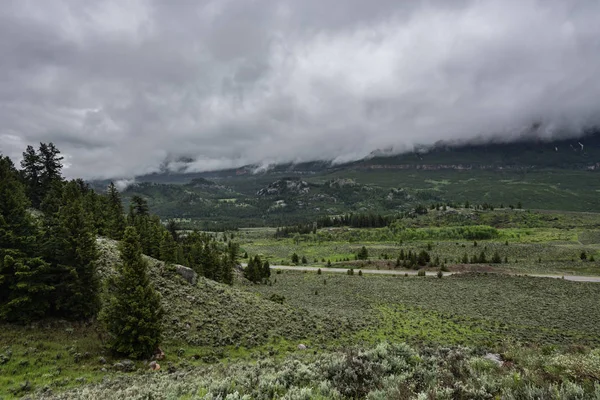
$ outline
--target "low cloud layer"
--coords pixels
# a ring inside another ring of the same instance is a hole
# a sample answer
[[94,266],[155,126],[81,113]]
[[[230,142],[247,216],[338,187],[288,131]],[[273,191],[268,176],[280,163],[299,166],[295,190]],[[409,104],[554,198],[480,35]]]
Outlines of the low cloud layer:
[[530,0],[449,1],[345,0],[254,0],[175,1],[7,0],[0,9],[0,152],[18,159],[27,144],[53,141],[65,155],[67,175],[88,178],[125,178],[158,170],[162,166],[198,171],[279,162],[319,160],[347,161],[364,157],[377,148],[399,152],[445,140],[486,139],[511,140],[538,127],[533,134],[543,137],[578,135],[583,127],[600,124],[600,30],[598,1]]

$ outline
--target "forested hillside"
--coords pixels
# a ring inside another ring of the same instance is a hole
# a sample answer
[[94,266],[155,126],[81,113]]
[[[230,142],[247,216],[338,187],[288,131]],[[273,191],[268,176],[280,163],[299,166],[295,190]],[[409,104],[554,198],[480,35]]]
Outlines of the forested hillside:
[[[228,284],[233,284],[233,268],[236,262],[238,247],[231,241],[217,242],[212,235],[194,232],[181,236],[174,222],[164,225],[159,217],[150,213],[147,202],[140,197],[133,197],[129,203],[129,211],[125,213],[119,193],[112,182],[104,193],[98,193],[80,179],[68,181],[62,177],[62,158],[58,149],[52,144],[41,143],[37,151],[30,145],[24,153],[20,171],[8,157],[0,157],[0,321],[23,324],[50,318],[59,318],[76,321],[88,321],[98,316],[105,324],[115,352],[136,357],[148,356],[156,347],[161,337],[160,322],[162,311],[154,288],[147,275],[147,265],[142,257],[142,253],[171,264],[183,264],[201,276]],[[101,282],[98,272],[99,264],[98,236],[122,241],[118,274],[108,282]]]

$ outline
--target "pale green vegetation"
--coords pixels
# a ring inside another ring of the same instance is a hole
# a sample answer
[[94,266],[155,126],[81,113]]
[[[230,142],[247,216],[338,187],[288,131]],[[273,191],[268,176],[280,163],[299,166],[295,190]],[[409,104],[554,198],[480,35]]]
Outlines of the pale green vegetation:
[[[324,266],[330,260],[333,267],[348,268],[398,269],[397,260],[401,253],[428,251],[433,259],[437,258],[451,270],[497,271],[518,273],[600,275],[600,215],[588,213],[557,213],[516,211],[512,210],[480,211],[460,210],[456,212],[435,211],[412,219],[401,219],[384,228],[359,229],[355,228],[323,228],[314,233],[294,235],[288,238],[275,238],[272,229],[242,229],[236,234],[242,250],[250,254],[259,254],[274,264],[292,265],[291,255],[295,253],[306,257],[309,266]],[[357,261],[356,256],[363,245],[368,249],[369,259]],[[486,255],[487,263],[471,263],[472,258],[480,256],[483,251]],[[502,263],[491,263],[494,253],[500,257]],[[580,259],[583,251],[586,255],[586,260]],[[465,263],[465,255],[469,261]]]

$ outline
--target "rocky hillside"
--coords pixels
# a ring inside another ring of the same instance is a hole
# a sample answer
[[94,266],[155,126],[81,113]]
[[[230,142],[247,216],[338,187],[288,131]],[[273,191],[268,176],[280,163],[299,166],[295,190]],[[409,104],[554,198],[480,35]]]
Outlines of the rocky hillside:
[[265,196],[286,195],[292,194],[296,195],[309,193],[310,189],[309,185],[307,182],[297,178],[285,178],[276,181],[270,184],[266,187],[259,190],[255,195],[263,197]]

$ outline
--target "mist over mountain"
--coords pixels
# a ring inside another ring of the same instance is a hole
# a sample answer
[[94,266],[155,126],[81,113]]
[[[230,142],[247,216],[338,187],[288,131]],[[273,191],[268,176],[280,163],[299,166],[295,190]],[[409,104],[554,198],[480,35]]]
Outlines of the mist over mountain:
[[53,141],[65,155],[65,174],[89,179],[127,178],[159,171],[197,172],[253,165],[264,168],[273,164],[326,160],[338,164],[362,159],[379,150],[387,154],[410,152],[442,142],[461,143],[511,142],[525,137],[543,140],[580,137],[588,127],[600,126],[600,81],[596,78],[600,67],[600,3],[594,1],[565,2],[560,0],[421,1],[405,2],[382,0],[377,2],[296,0],[250,2],[241,0],[189,2],[135,1],[8,1],[0,12],[0,152],[17,160],[27,144]]

